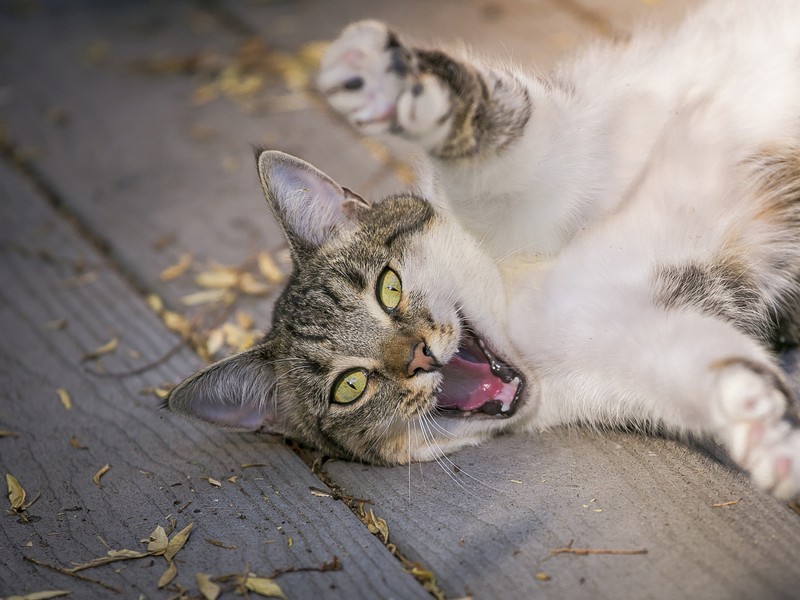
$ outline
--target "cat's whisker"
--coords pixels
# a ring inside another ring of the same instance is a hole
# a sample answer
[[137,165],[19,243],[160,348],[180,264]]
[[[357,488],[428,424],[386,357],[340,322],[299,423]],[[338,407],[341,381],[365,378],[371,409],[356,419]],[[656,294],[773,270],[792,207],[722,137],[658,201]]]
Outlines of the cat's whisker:
[[420,430],[435,462],[449,478],[461,488],[464,492],[473,496],[477,495],[473,491],[466,487],[452,471],[452,467],[448,468],[448,464],[443,461],[444,454],[436,443],[433,433],[428,430],[424,415],[420,415],[423,417],[418,422],[420,426]]
[[[477,483],[487,488],[500,493],[504,493],[504,490],[497,488],[474,476],[464,470],[458,465],[452,461],[441,448],[434,436],[433,440],[437,448],[441,453],[441,457],[455,469],[458,469],[458,472],[463,474]],[[430,415],[426,415],[425,419],[429,427],[432,425],[439,425],[436,422],[434,417]]]

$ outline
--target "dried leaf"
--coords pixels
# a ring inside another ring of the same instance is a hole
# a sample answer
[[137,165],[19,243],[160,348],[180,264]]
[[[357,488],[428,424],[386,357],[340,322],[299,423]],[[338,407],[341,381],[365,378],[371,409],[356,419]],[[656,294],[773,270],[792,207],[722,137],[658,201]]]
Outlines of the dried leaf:
[[169,541],[167,534],[162,525],[158,525],[146,540],[142,540],[147,544],[147,551],[155,555],[162,554],[166,551]]
[[256,340],[255,334],[244,330],[238,326],[232,323],[225,323],[222,327],[225,334],[226,344],[240,352],[248,349],[254,345]]
[[222,487],[222,483],[214,478],[208,477],[203,478],[208,481],[208,483],[215,487]]
[[276,598],[286,598],[279,586],[272,579],[261,577],[251,576],[249,574],[243,583],[246,589],[265,597]]
[[218,597],[221,591],[221,587],[212,581],[209,575],[204,573],[198,572],[195,576],[196,583],[200,592],[205,600],[217,600]]
[[195,281],[199,286],[207,288],[228,288],[235,287],[238,283],[241,274],[236,269],[225,267],[221,267],[213,270],[203,272],[197,275]]
[[229,546],[218,540],[213,539],[209,538],[205,538],[206,542],[214,546],[228,550],[232,550],[238,548],[235,546]]
[[9,437],[18,437],[19,434],[16,432],[8,430],[0,430],[0,438]]
[[191,523],[174,535],[170,540],[164,554],[165,558],[170,562],[181,549],[188,539],[194,523]]
[[167,328],[180,334],[185,337],[189,337],[191,333],[191,325],[188,319],[177,313],[170,311],[164,311],[162,314],[163,321]]
[[88,446],[81,444],[81,443],[75,435],[74,435],[70,437],[70,446],[75,449],[88,449]]
[[25,506],[26,493],[24,489],[13,475],[9,474],[6,474],[6,479],[8,490],[7,496],[10,502],[11,508],[14,512],[18,512],[24,510]]
[[66,390],[62,388],[58,388],[56,391],[61,402],[65,409],[69,410],[72,409],[72,403],[71,398],[69,394]]
[[271,290],[270,286],[267,284],[257,280],[251,273],[243,273],[240,278],[238,288],[244,293],[250,295],[267,295]]
[[94,360],[106,354],[113,352],[117,347],[119,341],[117,336],[115,336],[110,340],[103,344],[91,352],[84,355],[81,360],[85,361]]
[[185,295],[181,298],[181,303],[186,306],[195,306],[214,303],[222,301],[228,293],[227,289],[221,288],[216,289],[209,289],[196,292]]
[[538,572],[535,574],[535,578],[540,581],[550,581],[552,578],[548,573],[544,572]]
[[237,311],[235,315],[235,320],[237,325],[244,330],[248,330],[252,329],[254,324],[253,317],[249,314],[242,311]]
[[49,330],[54,331],[61,330],[65,329],[68,323],[66,318],[60,318],[47,322],[44,326]]
[[103,488],[100,478],[107,473],[110,469],[110,465],[107,463],[96,472],[92,478],[93,483],[99,488]]
[[263,251],[258,253],[257,260],[259,271],[266,280],[274,284],[278,284],[282,282],[284,278],[284,275],[273,258],[269,253]]
[[23,595],[22,596],[14,595],[6,597],[6,600],[48,600],[54,598],[62,597],[71,594],[71,591],[61,590],[46,590]]
[[73,573],[83,570],[97,567],[116,562],[147,557],[152,555],[149,553],[144,553],[126,549],[121,550],[112,550],[108,551],[107,556],[97,558],[85,563],[79,564],[67,570],[68,572]]
[[212,356],[216,355],[222,348],[225,343],[226,336],[224,331],[222,328],[218,328],[211,331],[206,341],[206,350],[209,355]]
[[153,312],[159,314],[163,312],[164,308],[164,304],[162,299],[158,295],[154,294],[149,294],[146,299],[149,306]]
[[389,535],[388,526],[385,520],[375,515],[371,508],[365,515],[365,521],[370,532],[374,534],[379,534],[383,542],[387,544]]
[[161,589],[170,584],[174,580],[178,573],[177,568],[175,564],[172,560],[169,560],[167,569],[164,572],[159,579],[157,584],[157,588]]
[[191,265],[192,261],[192,256],[188,253],[181,254],[176,263],[169,266],[162,271],[159,276],[160,281],[165,282],[173,280],[179,277],[185,273]]

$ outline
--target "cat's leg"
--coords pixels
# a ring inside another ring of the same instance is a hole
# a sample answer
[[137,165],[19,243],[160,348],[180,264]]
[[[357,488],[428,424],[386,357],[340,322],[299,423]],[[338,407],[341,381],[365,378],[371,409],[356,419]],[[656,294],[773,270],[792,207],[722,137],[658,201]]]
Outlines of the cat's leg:
[[385,24],[375,21],[362,21],[350,25],[328,49],[322,61],[318,84],[331,105],[361,131],[371,135],[389,132],[414,140],[435,158],[446,160],[465,158],[504,148],[520,136],[531,114],[532,106],[528,82],[510,71],[486,68],[454,58],[442,51],[406,48]]
[[749,472],[757,485],[781,498],[792,498],[800,495],[800,433],[799,424],[784,377],[772,356],[756,342],[729,323],[711,316],[684,310],[668,312],[654,307],[638,308],[629,304],[624,311],[613,310],[594,315],[591,321],[578,321],[558,330],[558,340],[552,343],[559,353],[557,360],[540,349],[539,363],[545,375],[542,380],[542,403],[539,409],[538,423],[548,425],[580,421],[600,424],[655,423],[672,432],[702,436],[710,435],[725,446],[735,462]]

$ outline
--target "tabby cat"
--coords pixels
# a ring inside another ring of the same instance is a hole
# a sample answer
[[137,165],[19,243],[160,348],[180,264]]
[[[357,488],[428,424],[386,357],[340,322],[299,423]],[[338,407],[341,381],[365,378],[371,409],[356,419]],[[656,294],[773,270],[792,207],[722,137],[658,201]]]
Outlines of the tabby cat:
[[429,460],[505,431],[532,431],[574,422],[648,427],[680,435],[714,437],[761,487],[784,499],[800,492],[800,430],[774,348],[797,341],[800,324],[800,7],[795,0],[727,0],[706,5],[669,36],[646,30],[623,44],[596,45],[544,77],[443,52],[406,46],[384,24],[368,20],[350,25],[327,50],[317,82],[332,106],[366,134],[390,133],[415,141],[430,159],[433,175],[422,184],[422,194],[401,194],[373,203],[344,188],[307,163],[278,151],[262,151],[256,162],[266,198],[291,247],[294,272],[274,308],[272,328],[255,348],[196,372],[173,390],[167,403],[174,411],[225,426],[262,430],[294,438],[336,456],[384,464]]

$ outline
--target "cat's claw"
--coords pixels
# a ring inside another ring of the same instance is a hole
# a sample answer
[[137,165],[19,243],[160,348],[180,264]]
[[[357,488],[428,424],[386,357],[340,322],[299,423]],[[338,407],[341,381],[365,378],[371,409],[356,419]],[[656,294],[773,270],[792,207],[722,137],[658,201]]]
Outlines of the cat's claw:
[[317,84],[334,110],[345,116],[354,126],[367,135],[376,135],[390,131],[414,138],[425,137],[442,129],[450,108],[450,93],[446,84],[434,75],[420,72],[413,52],[402,46],[384,23],[368,20],[350,24],[329,47],[322,58]]
[[758,486],[783,499],[791,499],[800,496],[800,430],[787,416],[789,393],[780,377],[772,369],[744,360],[733,360],[718,369],[718,389],[715,416],[722,441],[726,446],[732,458],[744,469],[750,472],[752,479]]

